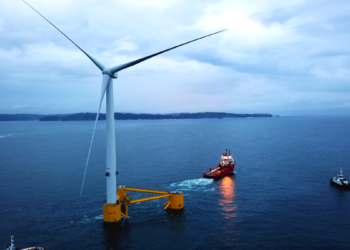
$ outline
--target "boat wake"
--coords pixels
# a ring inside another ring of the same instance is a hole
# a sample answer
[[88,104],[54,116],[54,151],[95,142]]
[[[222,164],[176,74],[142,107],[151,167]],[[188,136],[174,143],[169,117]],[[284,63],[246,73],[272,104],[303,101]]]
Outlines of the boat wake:
[[210,187],[207,186],[213,183],[213,179],[209,179],[199,178],[200,179],[187,180],[170,184],[170,186],[172,189],[176,189],[182,191],[214,191],[214,189],[211,185]]
[[85,215],[84,214],[84,218],[83,218],[78,221],[70,221],[70,224],[88,224],[93,223],[95,222],[103,219],[103,215],[101,214],[102,215],[92,216],[94,217],[89,217]]
[[3,138],[9,137],[13,135],[12,134],[8,134],[6,135],[0,135],[0,139]]

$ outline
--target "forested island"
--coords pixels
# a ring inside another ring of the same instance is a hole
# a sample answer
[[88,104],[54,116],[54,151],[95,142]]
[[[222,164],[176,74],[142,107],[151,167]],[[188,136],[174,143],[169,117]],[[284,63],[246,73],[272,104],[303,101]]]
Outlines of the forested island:
[[0,121],[24,121],[39,120],[45,116],[46,115],[28,114],[0,114]]
[[[220,112],[202,112],[198,113],[184,113],[162,114],[147,114],[125,113],[114,113],[115,120],[144,120],[167,119],[212,119],[233,118],[268,117],[274,116],[270,114],[239,114]],[[74,113],[76,114],[54,115],[47,115],[25,114],[15,114],[11,115],[5,114],[0,114],[0,121],[27,121],[31,120],[48,121],[88,121],[96,119],[96,113]],[[106,114],[99,114],[99,120],[106,120]]]

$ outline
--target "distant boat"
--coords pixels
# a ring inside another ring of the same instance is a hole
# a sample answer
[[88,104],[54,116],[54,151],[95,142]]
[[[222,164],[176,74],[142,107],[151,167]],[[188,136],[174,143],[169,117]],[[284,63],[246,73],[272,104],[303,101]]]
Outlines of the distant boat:
[[31,247],[20,249],[17,247],[15,247],[14,242],[14,236],[11,236],[11,245],[9,246],[7,246],[6,250],[46,250],[42,247]]
[[235,164],[235,162],[231,155],[230,150],[228,153],[226,148],[226,152],[222,154],[221,159],[221,161],[217,167],[213,169],[210,168],[208,172],[203,174],[203,177],[206,178],[218,179],[224,177],[224,176],[232,174],[234,170]]
[[331,185],[340,187],[346,189],[350,189],[350,186],[348,181],[344,178],[343,173],[341,167],[340,169],[340,173],[336,176],[330,179],[330,181]]

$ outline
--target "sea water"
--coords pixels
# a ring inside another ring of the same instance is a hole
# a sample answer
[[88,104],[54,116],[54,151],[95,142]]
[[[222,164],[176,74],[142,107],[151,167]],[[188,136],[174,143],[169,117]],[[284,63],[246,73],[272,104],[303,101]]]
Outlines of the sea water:
[[[98,123],[82,196],[79,195],[94,122],[85,121],[69,122],[0,122],[0,243],[3,248],[10,243],[10,235],[14,235],[17,247],[37,245],[50,249],[273,249],[350,249],[350,192],[330,186],[329,181],[342,167],[345,177],[350,178],[350,117],[278,117],[280,118],[173,120],[154,120],[116,121],[118,184],[130,187],[184,192],[185,207],[182,213],[172,214],[163,209],[164,199],[129,205],[129,217],[114,227],[104,226],[102,218],[102,203],[106,199],[105,162],[105,120]],[[226,148],[230,149],[236,162],[235,175],[216,181],[202,178],[203,173],[216,166]],[[130,193],[132,199],[139,198],[146,194]]]

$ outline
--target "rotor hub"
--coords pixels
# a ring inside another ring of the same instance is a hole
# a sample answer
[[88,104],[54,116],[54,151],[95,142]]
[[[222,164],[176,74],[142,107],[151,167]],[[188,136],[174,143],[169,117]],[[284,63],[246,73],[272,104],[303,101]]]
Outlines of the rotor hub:
[[113,74],[110,70],[109,68],[104,68],[102,72],[102,74],[106,74],[110,76],[112,77],[110,78],[116,79],[117,77],[117,73],[115,73]]

